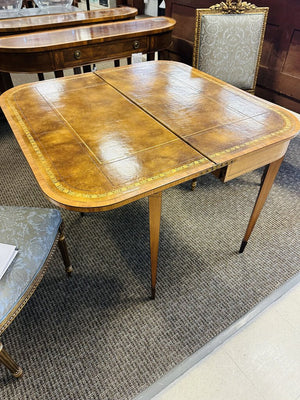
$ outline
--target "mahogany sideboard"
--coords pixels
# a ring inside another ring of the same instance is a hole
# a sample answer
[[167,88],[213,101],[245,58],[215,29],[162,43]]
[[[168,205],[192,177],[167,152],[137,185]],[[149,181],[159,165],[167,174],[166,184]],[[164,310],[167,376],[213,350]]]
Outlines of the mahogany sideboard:
[[[136,8],[125,7],[121,7],[110,9],[105,9],[90,11],[82,11],[77,8],[73,7],[67,13],[62,6],[61,8],[63,11],[55,13],[45,14],[43,10],[35,8],[30,8],[22,9],[14,14],[19,15],[19,17],[11,18],[6,18],[0,19],[0,37],[11,35],[22,34],[26,33],[44,31],[54,29],[69,28],[73,26],[82,26],[90,24],[103,23],[114,21],[134,19],[137,13]],[[13,86],[12,80],[9,72],[0,72],[0,93],[1,93]],[[62,75],[60,70],[59,72],[55,72],[55,76],[58,77]],[[39,72],[39,79],[43,79],[43,74]],[[74,72],[78,73],[81,71],[78,67]],[[56,11],[60,8],[55,7]]]
[[37,15],[33,14],[36,9],[29,9],[25,10],[32,13],[32,15],[21,16],[16,18],[0,19],[0,36],[12,35],[47,30],[72,27],[73,26],[81,26],[89,24],[93,24],[123,20],[134,19],[137,14],[137,9],[129,7],[118,7],[120,8],[102,9],[90,11],[83,11],[79,10],[74,12],[66,12],[58,14]]
[[64,69],[78,67],[105,60],[129,57],[135,52],[147,54],[148,60],[153,59],[156,51],[166,49],[170,45],[172,32],[176,22],[172,19],[165,17],[153,17],[149,18],[114,22],[76,27],[0,37],[0,69],[2,77],[2,87],[4,91],[12,87],[12,82],[7,79],[10,72],[25,72],[38,73],[54,71],[60,71]]

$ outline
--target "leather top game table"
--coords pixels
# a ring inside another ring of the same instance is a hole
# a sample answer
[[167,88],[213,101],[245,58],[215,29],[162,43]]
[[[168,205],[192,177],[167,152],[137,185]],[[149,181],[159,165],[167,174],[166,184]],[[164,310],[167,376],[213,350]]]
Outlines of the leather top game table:
[[261,166],[268,165],[240,250],[243,251],[275,178],[290,141],[300,129],[300,124],[297,118],[286,110],[234,87],[184,64],[168,61],[152,61],[119,68],[24,85],[10,89],[1,96],[0,103],[27,160],[44,194],[55,204],[66,209],[84,212],[102,211],[120,207],[143,197],[149,197],[150,242],[151,254],[151,286],[153,299],[155,295],[162,193],[165,189],[203,174],[213,171],[225,182]]

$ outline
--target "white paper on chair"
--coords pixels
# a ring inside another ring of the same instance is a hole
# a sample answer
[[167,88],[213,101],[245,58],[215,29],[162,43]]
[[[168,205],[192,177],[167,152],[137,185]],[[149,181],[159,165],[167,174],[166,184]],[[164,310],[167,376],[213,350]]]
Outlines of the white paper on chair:
[[0,243],[0,280],[14,259],[18,251],[16,247],[16,246],[8,244]]

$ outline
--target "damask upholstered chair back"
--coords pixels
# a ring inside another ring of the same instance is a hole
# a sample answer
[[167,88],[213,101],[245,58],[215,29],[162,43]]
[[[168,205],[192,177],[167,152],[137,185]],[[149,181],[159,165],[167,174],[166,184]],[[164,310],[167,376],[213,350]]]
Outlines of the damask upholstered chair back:
[[208,9],[197,9],[193,59],[193,66],[198,69],[218,78],[239,88],[254,93],[261,54],[266,22],[268,12],[268,8],[258,7],[247,2],[226,0],[228,1],[212,6]]

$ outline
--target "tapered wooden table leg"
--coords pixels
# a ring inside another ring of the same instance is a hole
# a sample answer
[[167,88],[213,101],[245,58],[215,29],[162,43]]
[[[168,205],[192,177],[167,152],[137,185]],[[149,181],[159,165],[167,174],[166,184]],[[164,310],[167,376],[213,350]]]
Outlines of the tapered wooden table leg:
[[8,368],[11,373],[12,373],[14,377],[18,378],[22,376],[23,372],[20,366],[18,366],[5,350],[4,351],[3,345],[0,341],[0,362],[3,363],[4,366]]
[[284,157],[283,157],[269,164],[265,169],[264,178],[257,197],[250,219],[248,224],[247,229],[239,251],[241,254],[244,250],[257,220],[266,200],[277,174]]
[[148,197],[149,201],[149,216],[150,238],[150,244],[151,266],[151,298],[154,299],[155,297],[155,292],[157,271],[158,257],[159,244],[160,222],[161,215],[162,193],[160,192],[155,194]]

